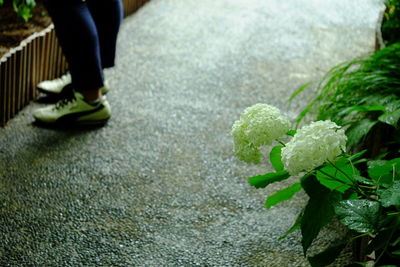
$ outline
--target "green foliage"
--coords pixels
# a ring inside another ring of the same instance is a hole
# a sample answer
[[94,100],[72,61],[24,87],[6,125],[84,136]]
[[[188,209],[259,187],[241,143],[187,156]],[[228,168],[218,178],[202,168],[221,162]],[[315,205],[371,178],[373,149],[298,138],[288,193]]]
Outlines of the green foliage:
[[[270,208],[282,202],[291,198],[303,188],[309,197],[308,202],[294,224],[280,239],[284,238],[295,231],[300,230],[302,235],[302,243],[304,254],[307,255],[307,251],[319,234],[322,228],[329,224],[336,215],[342,224],[350,230],[365,235],[374,235],[373,241],[368,244],[367,251],[379,253],[377,264],[383,256],[395,261],[399,260],[400,240],[400,167],[400,158],[389,160],[370,160],[363,158],[366,151],[362,151],[354,155],[343,154],[334,162],[329,162],[307,173],[297,182],[288,187],[278,191],[267,197],[265,204],[266,208]],[[354,239],[347,238],[327,248],[318,254],[307,258],[312,266],[326,266],[332,263],[346,245]],[[258,188],[265,187],[272,183],[289,178],[289,174],[281,169],[281,165],[275,163],[279,171],[249,178],[249,183]],[[281,163],[281,152],[282,146],[275,146],[270,154],[275,162]]]
[[335,214],[334,210],[334,206],[340,199],[341,201],[341,196],[338,192],[332,191],[321,185],[318,181],[314,176],[310,176],[302,180],[302,186],[310,198],[305,208],[301,223],[302,241],[303,250],[305,255],[309,247],[313,241],[318,235],[321,229],[325,226],[331,221]]
[[377,193],[380,197],[380,201],[383,207],[397,206],[400,207],[400,181],[395,181],[389,188],[385,189],[378,189]]
[[336,190],[343,193],[350,188],[351,188],[354,180],[353,176],[357,176],[360,174],[358,170],[352,166],[351,162],[344,158],[334,164],[325,166],[321,168],[316,172],[316,176],[319,182],[326,187],[332,190]]
[[278,191],[267,198],[266,201],[265,205],[267,209],[271,208],[271,207],[280,203],[283,201],[291,199],[294,195],[302,189],[302,187],[300,183],[294,183],[294,184],[284,189]]
[[272,183],[284,180],[288,178],[289,176],[288,172],[284,171],[278,171],[280,172],[272,173],[266,173],[268,174],[254,176],[249,178],[248,181],[251,185],[257,188],[263,188]]
[[281,159],[281,151],[283,147],[284,146],[276,146],[274,147],[273,147],[270,153],[270,160],[273,167],[276,171],[280,171],[284,170],[284,166]]
[[322,252],[317,254],[312,257],[308,257],[308,259],[312,267],[321,267],[326,266],[334,262],[334,261],[345,247],[347,243],[347,240],[344,240],[335,242],[333,243],[338,243],[328,248]]
[[386,9],[382,26],[382,34],[385,44],[388,45],[395,43],[400,41],[400,0],[387,0],[386,3]]
[[340,222],[348,228],[357,232],[362,233],[375,233],[379,231],[380,227],[379,225],[380,223],[382,211],[381,205],[377,201],[373,201],[364,199],[356,199],[352,200],[347,200],[339,202],[335,207],[335,213],[340,217]]
[[369,161],[368,164],[368,174],[377,185],[383,186],[388,187],[386,186],[391,186],[395,180],[399,180],[400,178],[400,158],[395,158],[397,159],[387,160],[377,160]]
[[[18,18],[19,19],[24,22],[27,22],[31,17],[32,19],[32,11],[33,9],[36,5],[36,1],[34,0],[12,0],[12,6],[14,10],[17,14]],[[4,4],[4,0],[0,0],[0,5],[2,5]]]
[[[392,39],[387,39],[391,45],[374,53],[339,65],[331,69],[317,86],[317,93],[315,97],[298,116],[297,125],[308,115],[318,120],[331,120],[345,129],[348,140],[347,145],[352,154],[342,154],[333,162],[328,162],[310,171],[300,178],[301,183],[295,183],[267,197],[265,204],[267,209],[293,197],[302,187],[309,197],[308,202],[294,224],[281,238],[286,237],[297,230],[301,230],[304,255],[322,229],[336,217],[351,233],[360,233],[352,238],[347,237],[314,256],[307,258],[312,266],[326,266],[332,263],[346,245],[358,238],[369,236],[372,240],[367,247],[367,253],[376,252],[375,264],[382,266],[400,262],[400,110],[400,43],[395,43],[391,40],[400,40],[399,24],[394,28],[395,21],[400,22],[400,0],[388,0],[383,30],[391,28]],[[249,183],[258,188],[289,178],[289,174],[284,171],[285,167],[281,159],[281,151],[284,146],[280,141],[283,146],[276,146],[271,150],[270,160],[275,172],[249,178]],[[311,85],[307,83],[301,87],[290,97],[290,101]],[[294,137],[297,131],[291,130],[286,134]],[[357,264],[366,265],[362,262]]]
[[372,120],[369,118],[365,118],[356,122],[349,127],[346,132],[348,139],[347,145],[351,147],[357,146],[367,135],[371,130],[378,122],[377,120]]
[[[386,142],[376,149],[380,151],[370,151],[369,153],[375,156],[386,151],[390,150],[391,141],[395,140],[399,136],[400,102],[400,76],[398,71],[400,68],[400,42],[387,47],[379,51],[374,54],[359,58],[349,62],[343,63],[331,69],[324,77],[317,87],[317,95],[303,111],[298,115],[297,122],[299,123],[308,115],[314,116],[319,120],[324,120],[328,119],[333,121],[339,125],[347,127],[346,134],[348,137],[348,147],[353,148],[370,145],[366,139],[373,137],[377,139],[378,135],[374,133],[383,128]],[[300,87],[293,95],[295,95],[304,90],[304,87]]]

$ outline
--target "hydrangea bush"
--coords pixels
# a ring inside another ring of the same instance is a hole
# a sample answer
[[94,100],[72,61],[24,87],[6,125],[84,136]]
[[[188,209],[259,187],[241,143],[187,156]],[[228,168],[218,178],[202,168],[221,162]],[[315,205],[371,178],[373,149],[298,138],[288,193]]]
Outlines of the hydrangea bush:
[[[266,208],[270,208],[275,205],[289,199],[303,189],[309,196],[308,202],[292,226],[281,238],[299,229],[302,234],[302,244],[305,256],[308,249],[323,227],[327,225],[334,217],[338,217],[341,223],[350,230],[359,233],[355,238],[353,234],[347,235],[332,246],[318,254],[307,258],[312,266],[326,266],[332,263],[348,243],[362,236],[377,237],[366,247],[369,253],[376,252],[375,262],[379,262],[383,255],[388,255],[395,261],[399,260],[400,226],[400,158],[389,160],[370,160],[362,158],[365,150],[353,155],[345,154],[347,138],[343,129],[330,120],[317,121],[303,127],[297,131],[290,129],[290,121],[275,107],[264,104],[257,104],[246,109],[237,121],[233,124],[232,131],[234,142],[234,152],[239,159],[249,163],[259,163],[261,154],[259,147],[267,145],[273,145],[269,157],[275,171],[248,178],[249,183],[256,188],[263,188],[272,183],[281,181],[293,176],[299,179],[291,185],[267,197],[265,204]],[[294,136],[285,144],[281,141],[285,135]],[[368,166],[367,171],[359,166]]]

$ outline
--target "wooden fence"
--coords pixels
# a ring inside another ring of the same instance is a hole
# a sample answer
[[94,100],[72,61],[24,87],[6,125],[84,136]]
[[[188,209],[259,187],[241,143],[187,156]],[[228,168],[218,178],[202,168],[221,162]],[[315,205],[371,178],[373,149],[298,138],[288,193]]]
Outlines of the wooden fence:
[[[58,44],[52,24],[45,29],[32,35],[21,42],[19,46],[10,50],[10,51],[0,58],[0,127],[2,127],[25,106],[39,95],[36,89],[37,83],[43,80],[53,79],[63,74],[67,68],[67,63]],[[124,8],[124,15],[127,16],[133,13],[137,10],[149,0],[122,0]]]

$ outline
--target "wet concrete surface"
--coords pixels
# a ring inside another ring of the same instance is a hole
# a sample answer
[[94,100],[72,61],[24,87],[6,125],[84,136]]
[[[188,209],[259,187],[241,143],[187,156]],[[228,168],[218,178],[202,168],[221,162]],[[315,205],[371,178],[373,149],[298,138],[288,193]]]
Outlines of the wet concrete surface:
[[[152,0],[134,15],[125,20],[120,33],[117,67],[105,73],[112,87],[107,97],[111,104],[113,117],[105,127],[96,129],[47,129],[32,125],[31,111],[42,104],[32,103],[0,131],[0,266],[309,266],[302,254],[299,232],[282,241],[277,240],[290,226],[306,201],[306,196],[299,194],[292,200],[268,210],[262,208],[266,195],[284,186],[280,183],[259,191],[246,183],[246,177],[270,171],[270,166],[265,162],[258,166],[247,165],[234,158],[232,151],[231,126],[245,108],[259,102],[277,106],[293,118],[305,104],[311,92],[302,95],[289,105],[287,101],[290,94],[302,84],[320,78],[331,66],[374,50],[375,28],[381,1],[361,0],[291,0],[287,1],[269,0]],[[337,234],[335,227],[323,231],[311,252],[327,245]]]

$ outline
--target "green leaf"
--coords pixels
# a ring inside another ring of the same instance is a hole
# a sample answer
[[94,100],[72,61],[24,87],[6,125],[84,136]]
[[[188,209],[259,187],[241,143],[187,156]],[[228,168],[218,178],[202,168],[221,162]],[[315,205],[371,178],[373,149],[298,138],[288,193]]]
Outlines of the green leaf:
[[398,251],[393,251],[392,254],[395,255],[400,255],[400,250],[396,250]]
[[3,5],[4,3],[4,1],[2,0],[0,0],[0,5]]
[[368,173],[371,178],[376,182],[376,184],[388,187],[389,186],[396,180],[400,180],[400,158],[396,158],[388,161],[384,160],[379,160],[369,161],[368,164]]
[[368,118],[366,118],[359,121],[354,124],[349,128],[346,130],[346,134],[348,138],[347,145],[351,147],[356,145],[359,144],[372,128],[378,121],[374,121]]
[[20,19],[21,19],[25,22],[26,22],[31,18],[32,18],[31,8],[27,7],[28,6],[23,6],[23,7],[19,9],[17,13]]
[[274,147],[273,147],[270,153],[270,160],[273,167],[276,171],[280,171],[284,170],[284,166],[281,159],[281,151],[283,147],[284,146],[276,146]]
[[360,183],[361,183],[369,185],[374,185],[374,183],[371,179],[363,177],[363,176],[358,175],[354,175],[353,178],[356,181]]
[[[339,191],[343,193],[351,187],[352,181],[349,177],[353,177],[355,175],[360,175],[359,171],[351,165],[347,159],[342,159],[335,163],[334,163],[337,168],[333,167],[332,165],[328,165],[324,167],[317,171],[317,178],[320,183],[330,189]],[[338,167],[341,171],[337,170]],[[331,177],[332,175],[335,179]]]
[[279,240],[281,240],[285,238],[290,234],[300,229],[301,227],[301,223],[303,215],[303,210],[298,216],[296,219],[295,223],[292,226],[287,232],[286,230],[286,233],[280,237],[279,236]]
[[312,104],[314,103],[312,103],[307,106],[307,107],[303,109],[297,117],[296,120],[296,127],[298,127],[301,121],[306,117],[307,113],[311,112],[314,105]]
[[367,152],[367,149],[366,149],[364,150],[363,150],[355,154],[350,156],[347,158],[349,161],[353,161],[357,159],[358,159]]
[[296,130],[290,130],[285,134],[289,136],[293,136],[298,132]]
[[302,242],[303,249],[305,256],[307,250],[322,228],[328,224],[331,221],[335,214],[334,209],[334,205],[341,200],[341,194],[336,191],[331,191],[319,183],[315,176],[308,176],[307,178],[302,180],[302,186],[310,198],[305,208],[303,217],[301,222]]
[[378,118],[379,120],[380,121],[393,126],[396,127],[398,122],[400,118],[400,100],[397,100],[397,96],[393,102],[393,100],[388,103],[385,112]]
[[380,105],[368,105],[370,106],[364,105],[360,105],[358,106],[354,106],[347,109],[346,109],[345,113],[349,114],[355,111],[365,112],[376,111],[384,111],[386,108],[386,106]]
[[339,218],[341,223],[350,229],[362,233],[376,233],[379,229],[382,210],[379,202],[362,199],[355,200],[348,200],[340,201],[335,207],[335,211]]
[[384,123],[391,125],[395,127],[397,127],[398,122],[400,118],[400,109],[393,111],[388,111],[383,114],[380,116],[379,116],[378,120]]
[[377,192],[380,198],[380,201],[383,207],[396,206],[400,206],[400,181],[395,181],[392,186],[386,189],[379,189]]
[[345,247],[348,242],[348,240],[344,240],[339,242],[339,243],[328,248],[322,252],[317,254],[317,255],[310,257],[308,257],[308,261],[309,261],[312,267],[323,267],[328,265],[334,262],[337,257],[339,256],[341,252]]
[[287,171],[278,171],[280,172],[271,173],[267,173],[267,174],[250,177],[248,180],[249,184],[257,188],[263,188],[272,183],[284,180],[290,177],[290,176]]
[[311,84],[309,83],[307,83],[305,84],[300,87],[292,94],[288,100],[288,102],[290,102],[299,94],[306,88]]
[[34,0],[26,0],[26,4],[30,7],[32,8],[36,6],[36,1]]
[[302,188],[300,183],[296,183],[284,189],[278,191],[272,195],[268,197],[267,197],[265,205],[267,209],[268,209],[277,204],[283,201],[291,199],[294,195],[302,189]]

